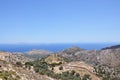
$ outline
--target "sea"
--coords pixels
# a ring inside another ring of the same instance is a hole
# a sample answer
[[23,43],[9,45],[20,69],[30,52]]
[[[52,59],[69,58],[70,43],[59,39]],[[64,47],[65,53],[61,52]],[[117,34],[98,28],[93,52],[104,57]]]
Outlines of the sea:
[[103,48],[115,45],[118,45],[114,43],[70,43],[68,44],[0,44],[0,51],[15,52],[27,52],[31,50],[45,50],[53,52],[57,52],[71,47],[80,47],[81,49],[92,50],[99,50]]

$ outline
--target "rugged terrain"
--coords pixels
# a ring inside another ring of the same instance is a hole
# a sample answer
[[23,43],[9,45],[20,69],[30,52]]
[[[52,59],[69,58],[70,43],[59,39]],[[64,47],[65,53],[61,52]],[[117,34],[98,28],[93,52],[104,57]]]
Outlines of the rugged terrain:
[[104,75],[101,75],[102,77],[106,75],[105,74],[109,74],[109,77],[119,77],[120,79],[120,47],[117,46],[119,45],[111,47],[108,48],[108,47],[101,50],[86,50],[80,49],[77,47],[73,47],[66,50],[60,51],[59,54],[64,57],[71,60],[72,61],[82,61],[88,64],[93,66],[97,69],[103,70],[103,73],[105,73]]
[[18,53],[2,52],[1,50],[0,55],[0,80],[120,80],[120,48],[118,44],[117,46],[115,46],[104,48],[100,50],[88,50],[82,49],[78,47],[73,47],[60,51],[56,53],[51,52],[43,50],[33,50],[28,52],[22,53]]
[[44,80],[42,79],[47,80],[51,80],[51,78],[46,76],[41,75],[36,73],[35,72],[32,66],[29,67],[31,68],[27,68],[25,65],[26,62],[33,61],[33,60],[26,57],[20,54],[14,54],[7,52],[0,52],[0,80]]

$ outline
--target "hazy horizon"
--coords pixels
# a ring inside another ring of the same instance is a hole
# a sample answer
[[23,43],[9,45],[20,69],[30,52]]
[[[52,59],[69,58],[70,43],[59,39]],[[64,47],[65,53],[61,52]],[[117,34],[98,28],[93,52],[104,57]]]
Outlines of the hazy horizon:
[[114,44],[116,43],[80,43],[82,44],[78,43],[65,43],[61,44],[63,43],[59,44],[61,43],[57,44],[58,43],[54,44],[0,44],[0,51],[15,52],[27,52],[33,50],[45,50],[53,52],[57,52],[63,50],[73,47],[78,47],[82,49],[91,50],[101,50],[103,48],[113,46],[118,45],[118,43]]

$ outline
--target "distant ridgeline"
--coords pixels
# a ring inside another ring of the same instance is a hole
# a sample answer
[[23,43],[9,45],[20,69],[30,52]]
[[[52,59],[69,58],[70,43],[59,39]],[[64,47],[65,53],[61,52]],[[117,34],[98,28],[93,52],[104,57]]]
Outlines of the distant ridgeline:
[[102,48],[102,50],[111,49],[115,49],[120,48],[120,45],[115,45],[117,46],[112,46],[104,48]]
[[71,47],[76,46],[80,47],[84,49],[91,50],[96,49],[94,50],[99,50],[104,47],[106,47],[114,44],[110,43],[108,44],[102,43],[92,43],[94,44],[90,43],[72,43],[70,44],[0,44],[0,51],[15,52],[27,52],[33,50],[33,49],[38,50],[40,49],[49,51],[56,52],[60,51],[64,49],[70,48]]

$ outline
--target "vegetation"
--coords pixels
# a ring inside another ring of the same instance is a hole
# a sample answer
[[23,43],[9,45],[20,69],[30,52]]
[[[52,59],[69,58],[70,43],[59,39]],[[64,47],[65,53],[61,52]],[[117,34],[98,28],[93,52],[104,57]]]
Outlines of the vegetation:
[[83,80],[91,80],[90,75],[87,75],[85,74],[82,79]]
[[[97,76],[102,77],[102,80],[120,80],[120,78],[115,77],[111,77],[110,72],[106,71],[105,70],[105,66],[100,66],[100,65],[97,67],[95,67],[95,71]],[[114,74],[115,76],[115,73]]]
[[79,76],[74,75],[76,74],[78,74],[73,71],[70,72],[66,71],[68,72],[63,72],[61,75],[61,79],[64,80],[81,80],[81,77]]
[[48,64],[50,67],[54,67],[62,64],[61,62],[57,63]]
[[[59,65],[62,63],[54,64],[56,63],[50,64],[47,63],[47,61],[46,63],[44,59],[40,59],[42,60],[37,60],[32,62],[28,62],[24,64],[28,66],[33,66],[36,73],[38,73],[42,75],[46,75],[53,78],[63,80],[88,80],[89,79],[90,80],[90,75],[85,75],[82,79],[80,75],[80,74],[75,72],[74,70],[70,71],[63,72],[58,74],[54,73],[54,71],[53,71],[55,66]],[[59,70],[63,70],[63,67],[61,66],[60,65]],[[48,69],[50,68],[53,70]]]
[[5,80],[20,80],[20,77],[18,75],[17,76],[15,72],[11,71],[0,71],[0,79]]
[[21,62],[16,62],[16,64],[18,67],[22,67],[23,66]]
[[63,70],[63,67],[61,66],[60,65],[59,70]]

